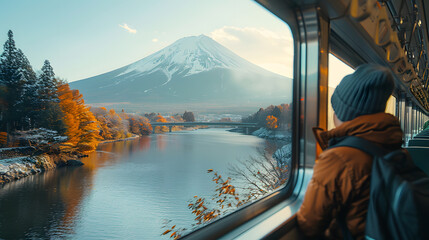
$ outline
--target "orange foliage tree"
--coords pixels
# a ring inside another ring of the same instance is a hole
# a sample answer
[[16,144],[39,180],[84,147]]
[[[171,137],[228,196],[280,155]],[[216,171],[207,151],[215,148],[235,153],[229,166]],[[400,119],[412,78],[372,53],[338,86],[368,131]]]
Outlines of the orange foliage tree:
[[105,140],[109,140],[114,139],[110,128],[108,126],[108,121],[105,116],[101,115],[102,116],[96,116],[97,119],[99,123],[100,129],[100,136]]
[[127,120],[129,120],[130,130],[133,133],[139,135],[149,135],[152,131],[153,129],[151,124],[150,124],[148,119],[144,117],[136,115],[132,116]]
[[98,142],[101,138],[99,135],[99,130],[98,123],[96,119],[86,106],[83,105],[79,107],[81,107],[80,118],[80,123],[79,128],[81,129],[81,133],[80,140],[77,145],[79,151],[82,152],[90,152],[94,151],[97,147],[98,146]]
[[114,109],[110,109],[106,117],[107,119],[108,117],[108,127],[109,127],[112,134],[113,139],[119,139],[129,137],[132,135],[130,134],[128,134],[128,130],[126,125],[121,117],[116,113]]
[[276,129],[278,126],[278,121],[277,117],[273,116],[274,115],[269,115],[268,117],[267,115],[266,122],[267,128],[272,129]]
[[64,117],[63,121],[66,126],[66,130],[65,134],[69,139],[63,144],[62,149],[68,151],[76,150],[83,153],[93,151],[97,146],[100,138],[99,134],[98,122],[94,116],[85,105],[82,96],[78,90],[71,90],[68,84],[64,82],[60,82],[57,90],[60,107]]
[[147,118],[136,114],[132,114],[126,113],[122,110],[120,113],[116,113],[114,109],[107,110],[106,108],[102,107],[94,107],[90,110],[95,116],[99,123],[100,129],[100,136],[105,140],[121,139],[133,136],[133,134],[142,136],[143,135],[149,135],[152,131],[152,126]]
[[255,113],[247,117],[242,119],[242,122],[251,123],[256,123],[258,127],[267,127],[267,117],[269,116],[277,118],[277,124],[276,130],[289,130],[291,126],[292,118],[292,109],[290,104],[281,104],[275,106],[271,105],[266,108],[261,108]]

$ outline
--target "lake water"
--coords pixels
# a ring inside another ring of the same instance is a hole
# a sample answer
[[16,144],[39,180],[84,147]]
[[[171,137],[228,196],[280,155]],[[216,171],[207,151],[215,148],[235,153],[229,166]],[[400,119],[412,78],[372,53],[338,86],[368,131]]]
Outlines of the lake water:
[[212,175],[206,171],[212,169],[227,177],[231,166],[258,154],[258,148],[266,149],[272,147],[272,142],[253,136],[230,132],[225,129],[201,129],[194,131],[185,131],[154,135],[128,141],[101,144],[98,150],[83,160],[85,165],[81,167],[59,169],[28,177],[0,187],[0,239],[48,238],[89,239],[162,239],[161,233],[166,230],[161,227],[167,219],[179,227],[188,227],[194,222],[194,218],[187,206],[194,195],[210,198],[214,193],[215,185],[212,181]]

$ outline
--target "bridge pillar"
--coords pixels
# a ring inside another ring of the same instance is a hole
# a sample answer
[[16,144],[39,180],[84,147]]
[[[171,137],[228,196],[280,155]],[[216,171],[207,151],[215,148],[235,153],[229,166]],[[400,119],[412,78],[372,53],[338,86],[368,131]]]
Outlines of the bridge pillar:
[[248,135],[249,133],[249,128],[247,127],[245,127],[245,134]]
[[155,134],[155,129],[156,127],[154,125],[153,129],[152,134]]
[[169,126],[169,132],[172,132],[172,127],[174,126]]

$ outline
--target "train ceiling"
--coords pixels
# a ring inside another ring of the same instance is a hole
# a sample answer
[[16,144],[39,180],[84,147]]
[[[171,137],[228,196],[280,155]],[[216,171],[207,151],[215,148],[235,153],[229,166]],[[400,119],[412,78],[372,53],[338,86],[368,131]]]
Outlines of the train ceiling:
[[[329,18],[331,29],[331,51],[355,65],[365,62],[374,62],[388,66],[396,73],[398,89],[414,102],[427,113],[429,113],[429,79],[428,44],[429,0],[258,0],[259,3],[274,13],[280,15],[281,7],[286,7],[294,9],[298,8],[317,7]],[[345,49],[343,45],[348,45]]]

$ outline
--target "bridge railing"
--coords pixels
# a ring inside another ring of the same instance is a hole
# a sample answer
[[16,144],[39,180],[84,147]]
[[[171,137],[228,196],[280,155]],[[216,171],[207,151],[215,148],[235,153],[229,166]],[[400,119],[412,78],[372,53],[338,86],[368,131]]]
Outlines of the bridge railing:
[[245,128],[245,131],[247,135],[249,131],[249,128],[252,128],[257,127],[257,123],[251,123],[231,122],[150,122],[153,127],[153,132],[155,132],[155,127],[160,126],[168,126],[170,132],[172,131],[172,127],[175,126],[230,126],[241,127]]

